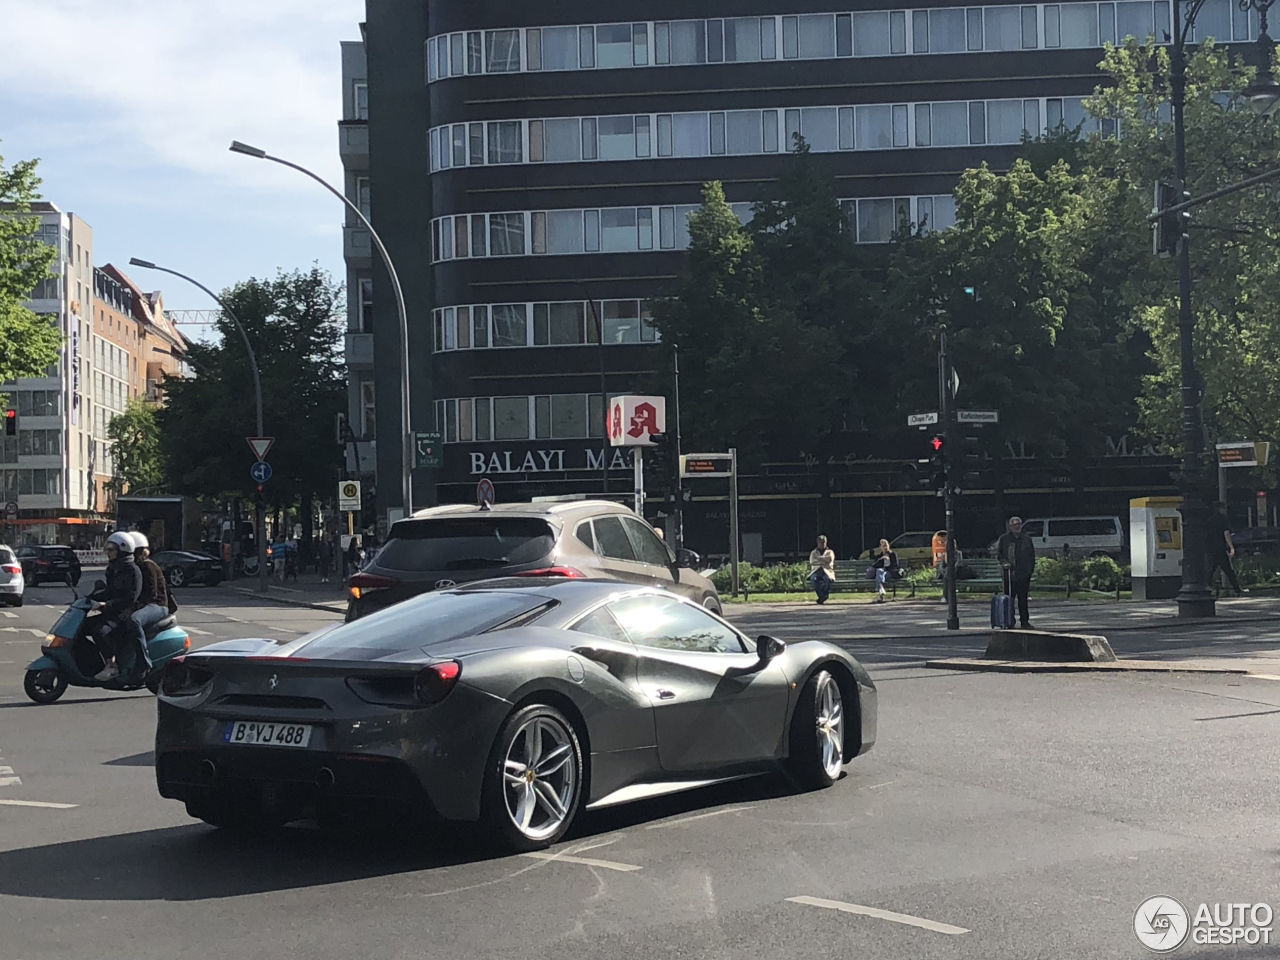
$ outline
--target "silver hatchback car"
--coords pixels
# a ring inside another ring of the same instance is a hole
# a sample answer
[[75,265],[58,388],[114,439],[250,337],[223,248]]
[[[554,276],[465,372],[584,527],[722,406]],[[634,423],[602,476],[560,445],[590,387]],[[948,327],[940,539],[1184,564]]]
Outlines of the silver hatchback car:
[[496,505],[488,509],[465,505],[443,506],[422,510],[392,526],[388,540],[372,561],[350,578],[347,620],[352,620],[422,593],[479,580],[516,576],[604,579],[671,590],[719,614],[722,607],[714,584],[694,570],[700,563],[697,554],[683,550],[678,557],[647,522],[625,507],[609,501],[576,501],[565,503],[519,503]]
[[0,544],[0,602],[13,606],[22,606],[25,589],[25,580],[21,564],[12,549],[6,545]]

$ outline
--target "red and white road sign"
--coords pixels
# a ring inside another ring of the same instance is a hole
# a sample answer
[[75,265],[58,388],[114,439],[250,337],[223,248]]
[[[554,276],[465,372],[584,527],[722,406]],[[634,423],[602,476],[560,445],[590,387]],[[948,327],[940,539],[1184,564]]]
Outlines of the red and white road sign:
[[246,439],[253,452],[258,461],[264,461],[268,452],[274,443],[274,437],[247,437]]

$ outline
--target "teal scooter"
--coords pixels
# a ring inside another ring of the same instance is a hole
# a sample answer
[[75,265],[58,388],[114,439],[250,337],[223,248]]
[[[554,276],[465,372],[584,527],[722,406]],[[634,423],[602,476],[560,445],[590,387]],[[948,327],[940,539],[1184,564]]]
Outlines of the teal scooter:
[[[140,663],[139,651],[134,644],[124,653],[119,676],[109,681],[99,681],[93,678],[104,668],[105,661],[96,644],[85,634],[85,626],[94,605],[92,595],[77,596],[53,626],[41,647],[42,655],[29,665],[24,680],[24,689],[30,699],[39,704],[54,703],[64,694],[68,686],[76,686],[124,691],[136,690],[144,686],[153,693],[157,693],[164,666],[172,659],[184,655],[190,648],[190,638],[171,615],[146,630],[147,651],[151,666]],[[99,579],[94,585],[95,592],[105,589],[105,583]]]

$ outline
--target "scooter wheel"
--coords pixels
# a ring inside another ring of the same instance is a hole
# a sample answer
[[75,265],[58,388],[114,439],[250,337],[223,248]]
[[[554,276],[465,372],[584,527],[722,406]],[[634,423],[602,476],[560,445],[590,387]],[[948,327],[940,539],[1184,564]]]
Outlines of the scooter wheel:
[[28,670],[24,678],[24,690],[30,699],[39,704],[49,704],[55,702],[65,693],[68,684],[66,678],[55,671],[48,669],[44,670]]

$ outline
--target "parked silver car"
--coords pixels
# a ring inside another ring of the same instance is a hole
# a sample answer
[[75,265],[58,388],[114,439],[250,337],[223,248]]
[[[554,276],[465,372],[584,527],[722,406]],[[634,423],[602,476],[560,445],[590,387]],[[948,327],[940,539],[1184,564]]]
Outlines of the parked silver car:
[[714,584],[695,571],[700,562],[697,554],[683,550],[678,558],[651,526],[626,507],[607,501],[577,501],[566,503],[519,503],[496,505],[487,510],[465,504],[424,509],[394,524],[387,541],[375,558],[349,580],[348,621],[414,596],[468,582],[511,576],[606,579],[668,589],[719,614],[722,607]]
[[0,601],[12,606],[22,606],[25,589],[25,580],[22,567],[13,550],[6,545],[0,544]]

